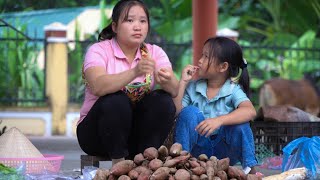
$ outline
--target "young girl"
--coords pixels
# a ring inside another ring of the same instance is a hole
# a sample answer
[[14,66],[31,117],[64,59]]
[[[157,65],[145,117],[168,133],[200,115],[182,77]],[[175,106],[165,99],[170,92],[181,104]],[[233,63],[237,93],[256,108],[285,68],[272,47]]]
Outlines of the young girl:
[[[182,72],[179,88],[178,96],[174,100],[178,115],[175,134],[175,142],[181,143],[184,150],[190,151],[193,156],[197,157],[201,154],[205,154],[209,157],[213,155],[220,159],[230,157],[230,164],[233,165],[240,161],[243,167],[250,170],[251,168],[251,173],[255,173],[254,166],[258,165],[255,157],[255,153],[253,135],[249,123],[256,115],[255,109],[248,98],[249,90],[249,78],[247,68],[246,70],[247,63],[243,57],[242,51],[239,45],[234,41],[228,38],[223,37],[209,38],[205,43],[200,61],[198,66],[187,65]],[[199,79],[195,81],[190,81],[197,70],[199,73]]]
[[[140,0],[120,0],[113,9],[111,24],[102,31],[99,36],[99,41],[91,46],[86,53],[85,59],[83,65],[83,76],[86,82],[85,97],[80,113],[80,119],[77,126],[77,136],[79,144],[83,151],[90,155],[100,156],[112,159],[113,164],[126,158],[132,158],[137,154],[144,151],[147,147],[160,147],[163,143],[173,125],[175,113],[175,107],[172,97],[177,96],[178,82],[173,73],[171,64],[165,52],[159,46],[144,43],[149,30],[149,14],[145,5]],[[162,90],[154,90],[155,84],[159,84]]]

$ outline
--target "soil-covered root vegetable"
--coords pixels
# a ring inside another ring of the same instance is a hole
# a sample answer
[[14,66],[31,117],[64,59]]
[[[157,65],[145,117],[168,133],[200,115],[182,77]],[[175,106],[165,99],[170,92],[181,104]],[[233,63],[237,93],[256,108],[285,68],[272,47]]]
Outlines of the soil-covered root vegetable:
[[189,162],[191,168],[199,167],[200,165],[197,161],[191,160],[187,161]]
[[163,145],[158,148],[158,153],[159,157],[158,158],[162,160],[166,160],[165,159],[169,154],[169,152],[166,146]]
[[140,154],[135,155],[134,160],[133,160],[136,165],[141,165],[142,163],[145,159],[142,153],[138,153]]
[[223,171],[227,171],[228,168],[230,164],[230,159],[228,158],[225,158],[218,160],[217,164],[218,170],[218,171],[223,170]]
[[180,154],[180,155],[184,156],[190,154],[188,151],[184,150],[182,150]]
[[132,169],[128,174],[128,176],[132,179],[137,179],[139,175],[139,173],[134,169]]
[[170,174],[169,173],[168,180],[175,180],[174,176],[173,176]]
[[154,159],[148,163],[150,164],[148,165],[150,169],[154,171],[161,167],[162,167],[163,163],[160,159]]
[[247,179],[245,173],[241,170],[233,166],[229,166],[227,172],[228,177],[231,178],[235,178],[239,180],[245,180]]
[[208,180],[208,176],[206,174],[202,174],[200,177],[200,180]]
[[196,167],[189,170],[191,170],[193,174],[200,176],[201,176],[201,175],[206,173],[206,169],[204,167],[198,166],[200,167]]
[[174,158],[175,159],[180,161],[178,162],[183,162],[183,163],[187,162],[187,160],[192,156],[190,155],[192,154],[188,153],[185,155],[181,155]]
[[191,176],[191,180],[200,180],[200,176],[192,174]]
[[146,173],[144,174],[148,174],[151,175],[152,173],[152,171],[148,168],[144,166],[137,166],[139,167],[135,167],[134,170],[138,172],[139,175],[144,172]]
[[190,180],[191,178],[190,172],[186,171],[188,170],[182,169],[178,169],[174,176],[175,180]]
[[153,159],[158,158],[159,154],[158,155],[158,150],[154,147],[150,147],[146,149],[145,149],[143,153],[143,155],[147,160],[151,161]]
[[175,143],[170,147],[169,154],[170,155],[174,157],[179,156],[182,150],[182,145],[179,143]]
[[179,159],[168,159],[170,160],[166,160],[163,165],[163,167],[170,167],[168,168],[176,166],[180,161]]
[[215,176],[215,170],[213,166],[213,162],[210,160],[209,159],[206,163],[206,172],[209,180],[213,180],[213,179]]
[[208,159],[208,156],[205,154],[200,154],[198,157],[199,160],[201,161],[205,161],[205,163]]
[[228,180],[228,177],[226,172],[221,170],[222,171],[218,171],[217,174],[217,176],[222,180]]
[[117,179],[120,180],[130,180],[132,179],[128,176],[126,175],[122,175]]
[[128,173],[135,167],[135,163],[131,160],[125,160],[121,161],[113,165],[110,170],[110,174],[117,176],[119,176],[124,175]]
[[107,179],[108,180],[117,180],[117,177],[114,175],[110,174]]
[[177,168],[175,167],[169,168],[170,170],[170,174],[175,174],[177,170]]
[[169,175],[170,171],[171,170],[167,167],[162,167],[158,168],[150,177],[150,180],[160,180],[167,179]]
[[206,162],[202,161],[198,160],[200,161],[198,161],[201,167],[206,168]]
[[93,180],[106,180],[110,174],[110,171],[107,169],[102,169],[98,168],[94,177]]
[[140,174],[139,175],[137,179],[138,180],[149,180],[149,178],[151,175],[147,172],[143,172]]
[[254,174],[248,174],[247,176],[247,180],[262,180],[262,177],[260,176],[258,176]]
[[221,178],[216,176],[212,179],[215,180],[221,180]]

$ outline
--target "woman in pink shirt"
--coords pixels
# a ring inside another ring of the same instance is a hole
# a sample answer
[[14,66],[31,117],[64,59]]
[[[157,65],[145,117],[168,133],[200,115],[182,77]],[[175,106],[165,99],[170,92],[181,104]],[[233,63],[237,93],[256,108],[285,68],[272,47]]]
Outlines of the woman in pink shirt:
[[[125,158],[132,158],[137,154],[149,147],[153,147],[157,148],[162,145],[172,127],[176,110],[172,98],[177,95],[178,86],[178,82],[173,73],[171,64],[165,52],[159,46],[144,43],[150,27],[148,9],[140,0],[121,0],[114,6],[112,17],[112,21],[99,35],[99,42],[95,43],[87,50],[83,66],[83,76],[86,82],[85,97],[83,105],[80,112],[81,116],[77,128],[77,135],[79,144],[83,151],[90,155],[108,157],[112,159],[113,164]],[[155,83],[159,85],[162,89],[154,90]]]

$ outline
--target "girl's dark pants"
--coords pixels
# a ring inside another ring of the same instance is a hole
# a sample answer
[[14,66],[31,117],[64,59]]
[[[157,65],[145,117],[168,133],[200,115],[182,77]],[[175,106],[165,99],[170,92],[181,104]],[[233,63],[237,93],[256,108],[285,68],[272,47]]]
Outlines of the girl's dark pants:
[[146,148],[151,147],[159,148],[162,145],[172,128],[176,109],[170,95],[162,90],[155,90],[141,99],[141,100],[134,105],[132,104],[126,94],[121,91],[103,96],[98,99],[82,122],[77,127],[77,136],[79,144],[83,151],[89,155],[100,156],[115,159],[125,157],[131,159],[133,159],[136,154],[143,152]]

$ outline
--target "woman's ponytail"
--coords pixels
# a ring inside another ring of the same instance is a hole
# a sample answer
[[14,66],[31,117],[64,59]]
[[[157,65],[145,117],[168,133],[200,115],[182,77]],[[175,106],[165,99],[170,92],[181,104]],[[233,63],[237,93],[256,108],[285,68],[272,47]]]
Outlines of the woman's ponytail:
[[106,40],[110,39],[109,40],[113,38],[116,34],[113,32],[112,27],[112,23],[111,23],[101,31],[98,37],[98,41],[100,41],[98,42]]

